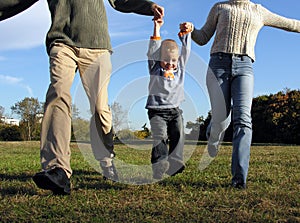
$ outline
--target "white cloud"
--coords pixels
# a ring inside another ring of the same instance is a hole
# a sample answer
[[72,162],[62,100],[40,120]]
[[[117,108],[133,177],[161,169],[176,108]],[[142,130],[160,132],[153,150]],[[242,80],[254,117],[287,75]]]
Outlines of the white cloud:
[[21,82],[22,82],[23,79],[22,78],[18,78],[10,76],[0,75],[0,83],[9,84],[17,84]]
[[20,87],[24,89],[28,92],[30,96],[33,96],[33,92],[30,86],[29,86],[24,83],[23,84],[23,79],[21,78],[19,78],[11,76],[4,75],[0,75],[0,84],[6,85],[10,85]]

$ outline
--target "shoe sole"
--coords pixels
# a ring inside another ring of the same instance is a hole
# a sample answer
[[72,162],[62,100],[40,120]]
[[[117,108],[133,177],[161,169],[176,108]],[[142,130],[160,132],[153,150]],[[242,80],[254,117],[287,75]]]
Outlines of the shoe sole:
[[46,173],[44,174],[39,174],[39,173],[33,176],[33,180],[37,186],[38,187],[42,189],[49,190],[50,190],[56,195],[68,195],[71,193],[65,191],[64,188],[57,186],[57,184],[51,180],[50,176]]

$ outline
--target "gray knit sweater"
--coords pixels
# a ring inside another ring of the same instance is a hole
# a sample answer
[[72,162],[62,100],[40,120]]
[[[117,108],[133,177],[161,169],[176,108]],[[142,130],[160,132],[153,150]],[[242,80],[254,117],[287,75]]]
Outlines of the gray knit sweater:
[[255,54],[254,50],[258,33],[263,26],[269,26],[286,30],[287,31],[300,32],[300,21],[283,17],[273,13],[268,10],[261,5],[250,2],[250,0],[230,0],[227,1],[216,3],[212,8],[203,27],[199,30],[195,29],[192,33],[192,39],[200,45],[205,45],[212,37],[215,33],[214,41],[211,50],[211,54],[219,52],[246,55],[255,60]]

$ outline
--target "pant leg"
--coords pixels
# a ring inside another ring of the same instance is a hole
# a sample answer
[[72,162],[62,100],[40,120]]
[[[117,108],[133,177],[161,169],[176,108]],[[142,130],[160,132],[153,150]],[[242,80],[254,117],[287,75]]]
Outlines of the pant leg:
[[68,177],[70,177],[72,173],[70,162],[71,151],[69,146],[71,135],[71,100],[70,89],[75,75],[76,67],[76,58],[73,49],[63,44],[55,44],[52,48],[49,55],[50,63],[50,77],[51,81],[46,96],[45,108],[41,132],[41,153],[40,151],[42,169],[45,170],[56,167],[60,167],[64,169]]
[[234,59],[233,58],[233,63],[232,84],[231,88],[233,104],[232,108],[233,118],[233,141],[232,164],[232,171],[233,181],[242,183],[246,183],[246,179],[248,174],[249,163],[250,157],[250,151],[252,136],[252,129],[251,110],[253,95],[254,81],[252,64],[252,60],[248,57],[243,57]]
[[168,127],[169,149],[169,154],[168,159],[170,166],[168,172],[169,175],[172,175],[182,168],[184,168],[184,161],[183,154],[185,137],[184,128],[183,118],[182,114],[182,110],[178,108],[175,108],[171,110],[171,114],[167,115],[169,116]]
[[111,65],[110,54],[108,50],[88,49],[81,49],[80,50],[79,70],[82,83],[90,103],[90,108],[92,115],[90,122],[90,130],[91,146],[96,160],[110,162],[112,157],[114,156],[113,147],[113,140],[112,117],[111,111],[108,104],[108,88],[111,72]]
[[223,139],[225,132],[229,125],[231,120],[230,112],[231,106],[230,78],[231,76],[231,59],[227,57],[217,56],[211,56],[211,57],[207,74],[206,82],[210,99],[212,119],[207,130],[208,142],[208,147],[212,147],[217,151],[219,145]]
[[185,136],[184,131],[184,125],[183,121],[182,110],[178,108],[174,109],[173,109],[172,114],[170,114],[170,119],[168,122],[168,127],[169,147],[169,158],[171,158],[180,162],[183,162],[183,152]]
[[168,156],[168,144],[167,125],[166,121],[163,116],[163,112],[150,109],[148,111],[148,116],[150,121],[151,129],[153,140],[153,145],[151,155],[151,162],[152,164],[158,162],[162,160],[167,160]]

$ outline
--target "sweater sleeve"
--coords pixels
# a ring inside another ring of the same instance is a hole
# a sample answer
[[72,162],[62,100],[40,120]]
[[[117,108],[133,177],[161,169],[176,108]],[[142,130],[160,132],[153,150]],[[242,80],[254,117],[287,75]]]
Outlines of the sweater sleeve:
[[152,9],[152,5],[154,4],[154,2],[147,0],[109,0],[110,5],[115,9],[121,12],[128,13],[135,13],[143,15],[147,15],[151,16],[155,14],[153,13]]
[[0,21],[7,19],[20,13],[28,8],[38,1],[39,0],[1,0],[0,3]]
[[160,61],[160,52],[161,42],[162,42],[160,38],[155,39],[153,38],[150,39],[147,55],[148,57],[148,66],[150,74],[152,70],[153,69],[156,63]]
[[214,34],[215,33],[218,20],[218,3],[211,8],[211,9],[207,18],[206,22],[202,28],[198,30],[199,29],[194,28],[194,30],[192,33],[192,40],[194,41],[201,46],[207,44]]
[[259,6],[262,13],[263,18],[263,22],[265,26],[268,26],[285,30],[287,31],[296,32],[300,33],[300,22],[299,20],[287,18],[276,14],[271,12],[267,9],[260,5]]

